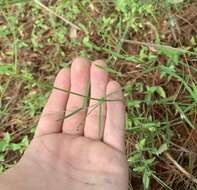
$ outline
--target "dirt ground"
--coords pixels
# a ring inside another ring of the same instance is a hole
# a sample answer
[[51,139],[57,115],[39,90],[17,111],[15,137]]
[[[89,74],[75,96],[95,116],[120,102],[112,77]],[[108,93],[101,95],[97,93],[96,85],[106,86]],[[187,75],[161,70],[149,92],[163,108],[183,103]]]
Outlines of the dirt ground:
[[[18,35],[20,40],[25,42],[26,45],[22,44],[17,54],[19,64],[16,69],[16,72],[12,72],[12,68],[8,69],[10,74],[3,74],[0,70],[0,83],[6,89],[2,92],[1,99],[1,104],[2,108],[0,116],[0,138],[3,139],[5,132],[9,132],[12,136],[12,143],[18,143],[26,135],[31,139],[41,111],[48,95],[50,91],[49,86],[44,84],[52,84],[56,73],[63,65],[63,63],[68,63],[84,49],[83,40],[85,33],[79,30],[76,35],[79,42],[76,46],[60,44],[56,47],[56,43],[48,43],[48,39],[55,34],[51,28],[47,30],[36,40],[43,46],[35,50],[32,40],[32,35],[36,17],[32,15],[31,6],[27,4],[25,8],[25,12],[18,17],[17,27],[23,26]],[[137,42],[152,43],[147,46],[149,54],[157,55],[158,59],[153,63],[141,66],[131,61],[128,61],[119,56],[116,60],[113,69],[121,73],[121,77],[113,73],[110,75],[117,80],[124,86],[141,83],[145,86],[161,86],[165,91],[167,97],[171,98],[176,97],[176,102],[186,105],[193,105],[193,102],[180,79],[175,77],[168,78],[167,76],[161,77],[162,73],[158,70],[151,70],[151,68],[158,67],[167,62],[167,58],[157,52],[157,48],[151,44],[155,41],[158,33],[161,37],[161,43],[176,48],[187,47],[187,51],[194,51],[197,44],[194,39],[197,37],[197,7],[196,3],[186,5],[179,13],[170,13],[174,20],[172,28],[167,24],[169,15],[163,15],[158,18],[156,27],[147,22],[144,31],[136,32],[132,30],[127,33],[126,38],[128,41],[123,43],[124,52],[130,55],[139,55],[141,48],[141,44]],[[164,134],[170,138],[168,151],[160,155],[156,156],[156,160],[151,167],[157,177],[163,181],[173,190],[193,190],[197,189],[197,130],[188,126],[181,118],[174,103],[157,104],[147,105],[142,102],[138,111],[145,117],[150,113],[153,121],[159,121],[164,124],[166,114],[171,128],[160,129],[160,134],[155,134],[154,145],[159,147],[163,143],[162,135]],[[186,78],[187,82],[191,80],[189,76],[193,77],[192,80],[196,85],[197,79],[197,61],[196,56],[182,54],[181,59],[186,65],[177,65],[176,70],[182,76]],[[8,64],[14,62],[15,58],[11,52],[12,48],[10,44],[14,41],[14,37],[10,34],[5,38],[0,36],[0,62]],[[140,133],[149,134],[144,131],[135,131],[131,133],[128,129],[125,142],[126,142],[128,156],[135,150],[135,146],[141,137]],[[21,157],[21,152],[10,150],[5,153],[5,158],[3,165],[8,168]],[[142,180],[142,174],[134,172],[131,164],[130,175],[130,181],[133,189],[143,189]],[[92,48],[86,49],[86,53],[90,55],[89,59],[100,58],[108,59],[110,52],[103,50],[96,49]],[[94,44],[98,45],[103,43],[103,39],[94,31],[98,28],[91,24],[87,27],[90,34],[90,41]],[[197,126],[197,103],[192,109],[185,113],[195,127]],[[131,94],[127,95],[126,99],[144,100],[147,94],[134,89]],[[170,189],[160,184],[154,177],[151,180],[150,190]],[[5,16],[0,14],[0,27],[4,27],[7,23]],[[87,17],[79,13],[78,18],[81,22],[87,23]],[[43,18],[45,25],[50,25],[47,14]],[[90,13],[93,18],[99,17],[99,11]],[[72,36],[66,35],[66,40],[71,41]],[[158,94],[154,94],[153,99],[158,101]],[[145,152],[144,156],[149,158],[151,153]],[[128,113],[132,110],[127,106]],[[44,4],[48,7],[48,0]],[[28,73],[24,72],[27,66]],[[15,8],[11,8],[14,14]],[[116,47],[113,51],[118,51]]]

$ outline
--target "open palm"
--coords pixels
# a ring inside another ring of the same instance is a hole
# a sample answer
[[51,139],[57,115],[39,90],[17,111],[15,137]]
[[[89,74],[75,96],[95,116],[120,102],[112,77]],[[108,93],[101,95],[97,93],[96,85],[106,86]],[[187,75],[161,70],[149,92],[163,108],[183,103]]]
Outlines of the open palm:
[[[73,61],[71,69],[65,69],[61,70],[56,78],[53,91],[42,113],[35,136],[26,152],[20,161],[16,166],[16,171],[20,171],[20,175],[17,179],[20,189],[33,190],[80,190],[112,190],[124,190],[128,189],[128,168],[125,154],[124,139],[124,111],[123,98],[120,85],[114,81],[109,81],[107,72],[103,69],[107,65],[102,61],[96,61],[91,64],[85,59],[78,58]],[[89,103],[87,98],[89,85],[91,97]],[[23,180],[21,176],[25,177],[25,182],[20,182]],[[8,170],[7,175],[12,172]]]

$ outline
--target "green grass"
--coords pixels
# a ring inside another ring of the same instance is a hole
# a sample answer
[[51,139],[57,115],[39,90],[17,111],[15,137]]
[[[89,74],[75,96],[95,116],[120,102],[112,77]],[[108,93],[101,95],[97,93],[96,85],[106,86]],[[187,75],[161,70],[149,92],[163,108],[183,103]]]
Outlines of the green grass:
[[[166,166],[171,162],[166,158],[165,153],[169,153],[184,168],[193,175],[197,175],[195,161],[191,155],[194,150],[190,144],[183,144],[196,128],[197,104],[197,70],[195,62],[197,55],[197,38],[196,34],[192,35],[189,44],[181,40],[181,36],[174,33],[175,15],[180,13],[193,2],[191,1],[167,1],[161,1],[157,0],[151,1],[127,0],[99,1],[94,3],[89,0],[60,1],[46,5],[36,0],[27,2],[23,0],[0,0],[0,7],[0,120],[0,133],[4,134],[0,140],[0,170],[3,171],[13,165],[17,161],[32,137],[40,113],[52,88],[52,82],[56,73],[63,67],[68,67],[72,58],[78,55],[88,57],[91,61],[100,58],[105,59],[108,64],[108,68],[102,68],[109,72],[112,77],[120,82],[123,86],[127,109],[126,127],[127,133],[126,143],[128,148],[128,159],[130,167],[131,181],[130,189],[136,189],[131,180],[140,180],[138,187],[150,190],[156,183],[158,189],[162,186],[166,189],[178,189],[181,183],[184,190],[189,183],[190,189],[194,188],[194,183],[188,178],[188,184],[184,182],[183,174],[174,166],[178,172],[172,172],[172,168]],[[179,177],[179,180],[170,181],[162,174],[161,170],[172,176]],[[162,32],[162,25],[165,20],[169,30],[165,36]],[[189,153],[179,150],[175,144],[185,148]],[[183,154],[184,160],[179,158],[176,149]],[[99,103],[100,112],[103,112]],[[174,34],[178,40],[173,39]],[[10,155],[15,155],[11,160]],[[164,163],[167,168],[162,168]],[[100,100],[101,104],[106,100]],[[102,123],[99,118],[101,128]]]

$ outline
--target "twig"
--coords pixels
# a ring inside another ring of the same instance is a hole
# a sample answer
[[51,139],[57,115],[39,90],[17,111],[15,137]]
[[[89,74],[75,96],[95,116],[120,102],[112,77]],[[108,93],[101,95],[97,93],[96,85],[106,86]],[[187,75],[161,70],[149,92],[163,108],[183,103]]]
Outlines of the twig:
[[128,40],[124,39],[123,41],[126,43],[133,44],[142,45],[150,47],[161,48],[169,49],[170,50],[179,52],[184,53],[189,53],[193,55],[196,55],[196,53],[186,50],[179,48],[172,47],[167,45],[156,44],[152,43],[140,42],[141,41]]
[[78,30],[81,30],[78,26],[69,21],[63,17],[59,15],[46,6],[38,0],[34,0],[34,2],[47,11],[57,17],[64,21],[65,23],[69,25]]
[[184,21],[191,26],[193,30],[197,33],[197,30],[195,26],[188,20],[183,17],[179,16],[180,15],[175,15],[175,16]]
[[193,182],[196,184],[197,184],[197,178],[194,177],[196,176],[194,176],[185,170],[182,166],[178,164],[176,160],[174,160],[174,159],[170,154],[166,152],[167,153],[164,153],[168,160],[169,160],[175,165],[177,169],[181,172],[188,178]]

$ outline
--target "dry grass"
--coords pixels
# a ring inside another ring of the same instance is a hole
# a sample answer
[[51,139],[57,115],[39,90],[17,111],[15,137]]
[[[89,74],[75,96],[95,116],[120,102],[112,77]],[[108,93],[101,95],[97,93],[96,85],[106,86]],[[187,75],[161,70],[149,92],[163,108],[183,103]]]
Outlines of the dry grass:
[[[191,190],[197,188],[195,176],[197,176],[197,133],[196,129],[197,123],[197,89],[192,91],[192,87],[196,87],[197,81],[196,53],[197,9],[196,3],[187,3],[163,9],[164,3],[152,3],[154,8],[153,17],[149,14],[135,13],[139,22],[129,25],[128,20],[124,23],[121,19],[126,18],[125,13],[116,10],[113,2],[99,1],[85,1],[65,4],[60,1],[43,2],[37,5],[33,2],[16,5],[7,5],[1,8],[0,13],[0,115],[0,136],[2,140],[6,132],[10,133],[12,138],[11,143],[19,143],[27,135],[31,139],[42,109],[50,91],[52,82],[59,69],[69,65],[71,60],[78,55],[86,56],[92,60],[100,58],[106,59],[111,71],[111,76],[122,84],[127,104],[127,135],[126,142],[128,159],[139,153],[141,157],[137,164],[130,163],[131,189],[143,189],[142,177],[144,172],[136,172],[132,170],[143,165],[145,160],[155,157],[155,161],[145,168],[149,171],[155,171],[151,175],[150,190],[161,189]],[[0,155],[4,156],[1,162],[2,170],[9,168],[12,164],[20,158],[21,154],[20,150],[15,151],[10,150],[0,151]],[[159,155],[153,152],[165,143],[168,148]],[[161,87],[165,93],[155,91],[149,96],[150,91],[149,87]],[[136,145],[146,138],[146,143],[142,150],[136,150]]]

